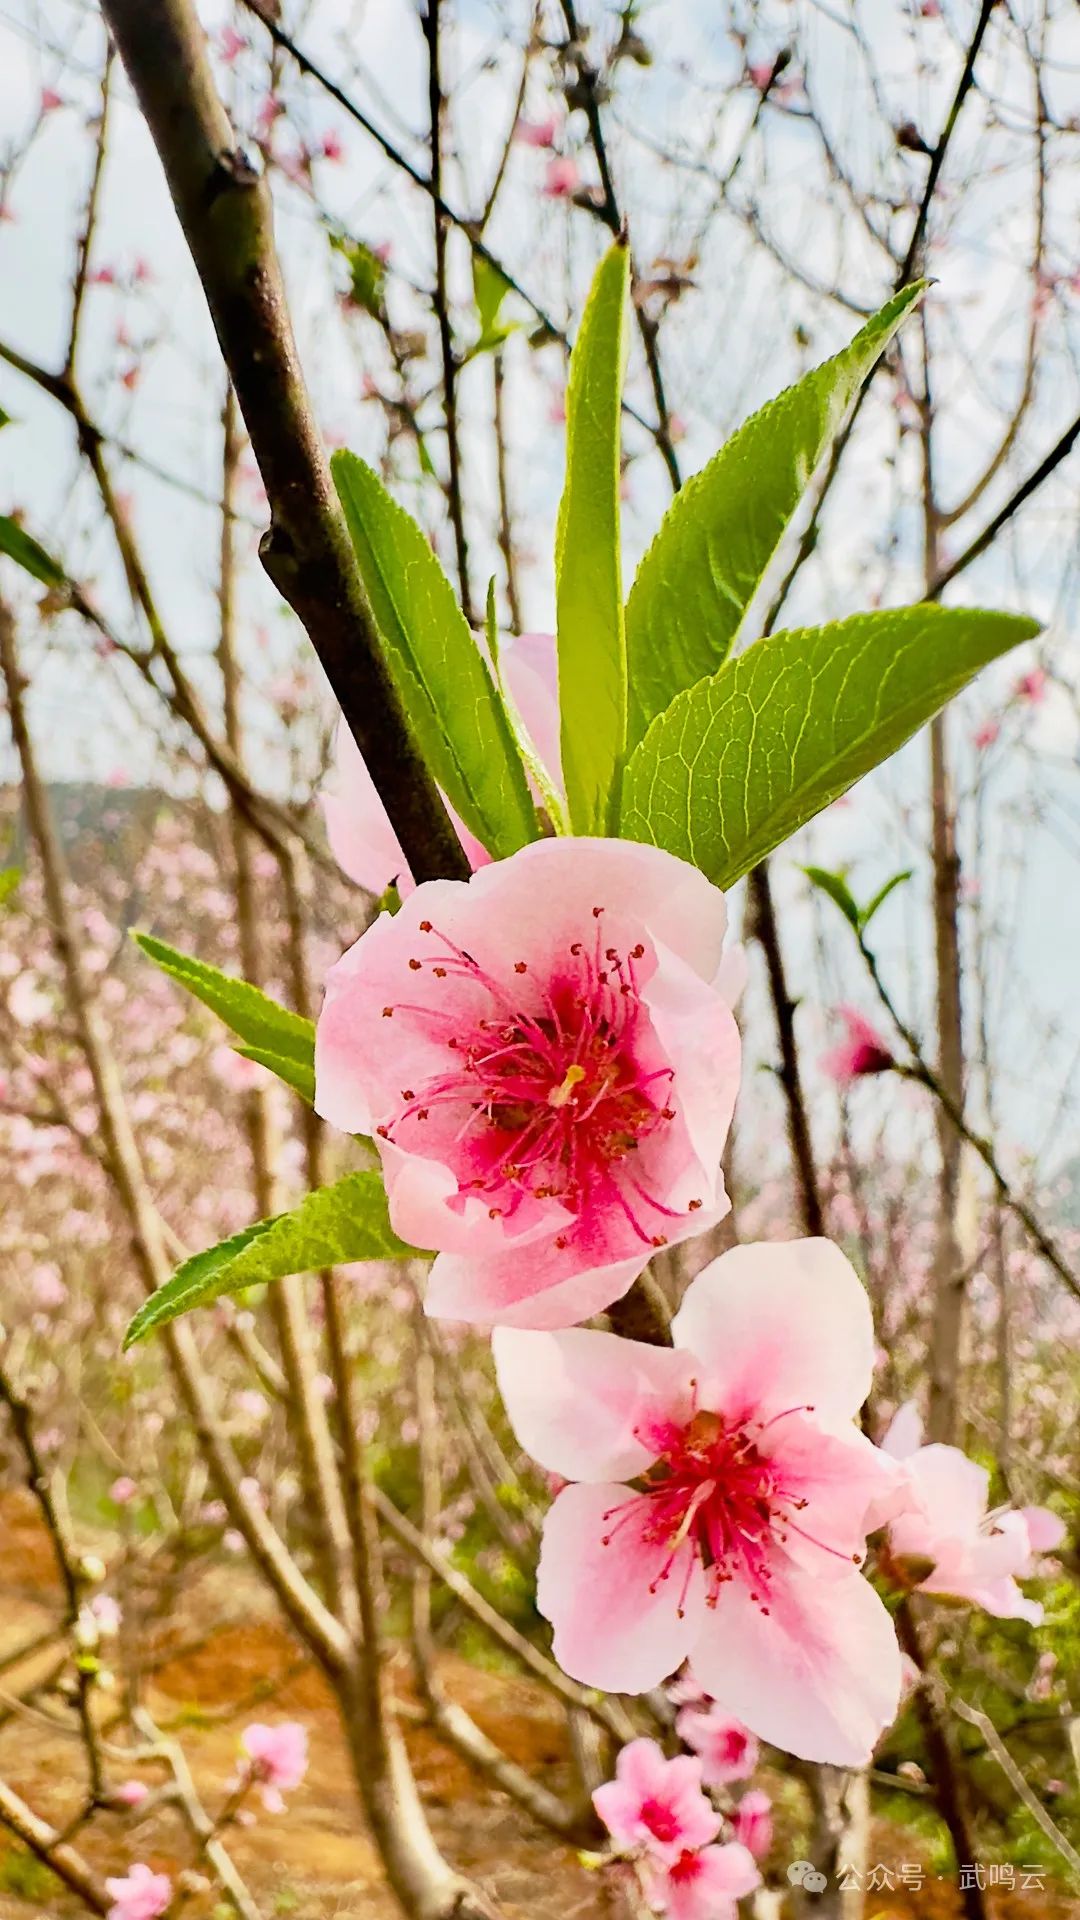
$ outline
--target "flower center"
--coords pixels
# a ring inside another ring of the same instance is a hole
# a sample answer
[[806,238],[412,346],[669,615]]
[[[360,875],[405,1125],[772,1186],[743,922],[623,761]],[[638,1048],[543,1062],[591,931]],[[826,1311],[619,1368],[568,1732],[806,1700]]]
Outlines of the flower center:
[[[708,1605],[715,1607],[724,1584],[738,1580],[748,1587],[751,1600],[768,1615],[773,1558],[793,1532],[811,1539],[798,1522],[809,1501],[785,1477],[784,1469],[762,1445],[766,1432],[791,1415],[812,1410],[801,1406],[762,1422],[727,1423],[718,1413],[701,1410],[683,1427],[672,1426],[663,1436],[663,1451],[643,1477],[643,1491],[603,1516],[610,1527],[602,1542],[607,1545],[631,1518],[640,1527],[642,1541],[667,1547],[667,1556],[649,1587],[653,1594],[669,1578],[678,1553],[688,1541],[696,1551],[687,1563],[682,1602],[696,1561],[706,1569]],[[818,1541],[827,1553],[835,1550]]]
[[668,1843],[677,1838],[681,1830],[681,1823],[671,1807],[655,1799],[648,1799],[643,1802],[640,1811],[641,1821],[659,1842]]
[[450,1160],[462,1192],[489,1197],[491,1217],[510,1216],[526,1199],[556,1201],[575,1216],[599,1199],[614,1203],[646,1245],[666,1245],[655,1216],[678,1217],[650,1194],[633,1160],[641,1146],[676,1117],[668,1100],[674,1070],[654,1064],[655,1047],[636,972],[646,950],[640,943],[624,954],[603,942],[602,908],[596,907],[594,942],[575,941],[543,982],[534,977],[525,959],[514,963],[522,992],[510,993],[473,958],[425,920],[419,930],[436,942],[436,951],[409,959],[410,968],[439,982],[466,982],[483,990],[488,1010],[462,1023],[460,1005],[394,1005],[383,1012],[422,1019],[446,1048],[447,1066],[420,1086],[402,1089],[402,1109],[376,1131],[384,1138],[422,1153],[424,1126],[435,1113],[452,1124],[440,1132],[439,1152]]

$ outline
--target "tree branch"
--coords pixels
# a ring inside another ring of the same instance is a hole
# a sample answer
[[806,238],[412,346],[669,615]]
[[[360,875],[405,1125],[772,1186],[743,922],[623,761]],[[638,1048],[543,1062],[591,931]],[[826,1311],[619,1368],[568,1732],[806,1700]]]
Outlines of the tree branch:
[[266,571],[305,626],[397,833],[415,878],[466,877],[469,869],[428,770],[411,739],[367,606],[302,377],[273,239],[270,189],[236,145],[232,129],[215,88],[201,26],[189,0],[161,0],[151,9],[138,0],[103,0],[103,9],[163,164],[172,198],[200,278],[270,504],[272,520],[259,548]]

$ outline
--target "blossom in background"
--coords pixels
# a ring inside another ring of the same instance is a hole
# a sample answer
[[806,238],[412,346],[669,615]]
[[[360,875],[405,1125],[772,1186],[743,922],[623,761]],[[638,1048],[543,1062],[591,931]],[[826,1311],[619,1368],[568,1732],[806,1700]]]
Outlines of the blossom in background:
[[[393,882],[404,898],[414,886],[402,849],[352,734],[342,720],[337,727],[333,781],[320,795],[331,851],[344,872],[353,882],[380,897]],[[507,687],[541,760],[558,783],[560,756],[554,636],[528,633],[509,642],[500,653],[500,663]],[[489,854],[450,809],[453,824],[472,868],[489,863]]]
[[581,182],[580,172],[577,161],[571,156],[554,155],[549,159],[545,172],[543,194],[551,198],[568,198],[578,190]]
[[1032,705],[1041,703],[1045,699],[1048,677],[1045,668],[1037,666],[1019,677],[1014,686],[1013,693],[1014,698]]
[[715,1786],[749,1778],[758,1765],[759,1751],[757,1739],[741,1722],[710,1707],[704,1709],[687,1705],[677,1715],[676,1727],[680,1737],[701,1759],[705,1784]]
[[888,1524],[889,1549],[896,1560],[910,1563],[920,1591],[970,1601],[999,1618],[1022,1618],[1037,1626],[1043,1617],[1042,1605],[1025,1597],[1016,1581],[1035,1572],[1035,1555],[1058,1547],[1066,1531],[1059,1517],[1046,1508],[988,1510],[990,1473],[955,1447],[939,1443],[922,1445],[922,1422],[912,1402],[900,1408],[883,1440],[883,1449],[901,1462],[909,1493],[905,1507]]
[[542,1466],[570,1481],[545,1517],[537,1605],[554,1626],[555,1657],[572,1678],[607,1691],[637,1693],[654,1688],[686,1659],[721,1714],[736,1717],[758,1736],[805,1759],[860,1766],[895,1713],[900,1693],[900,1654],[887,1610],[859,1570],[872,1510],[883,1520],[897,1503],[903,1471],[859,1432],[853,1420],[871,1385],[875,1344],[869,1304],[856,1274],[837,1248],[821,1239],[736,1248],[710,1264],[691,1284],[672,1326],[673,1349],[661,1349],[583,1328],[548,1335],[498,1328],[493,1347],[500,1389],[517,1439]]
[[515,125],[513,137],[516,143],[535,148],[548,149],[552,147],[558,132],[558,122],[555,115],[551,114],[536,122],[520,117]]
[[743,1794],[738,1803],[733,1817],[734,1837],[758,1860],[765,1858],[771,1848],[773,1837],[772,1802],[769,1795],[761,1789],[753,1789]]
[[565,1326],[600,1311],[629,1287],[656,1249],[706,1229],[729,1210],[720,1164],[738,1086],[740,1043],[728,996],[741,977],[740,959],[721,967],[726,914],[723,896],[694,868],[654,846],[584,838],[540,840],[462,882],[426,882],[392,915],[384,914],[330,971],[316,1038],[316,1108],[345,1132],[373,1133],[382,1158],[392,1224],[405,1241],[439,1252],[428,1281],[427,1310],[444,1319],[541,1327]]
[[128,1475],[122,1475],[117,1477],[111,1485],[109,1491],[109,1497],[116,1506],[127,1506],[137,1497],[138,1491],[137,1483]]
[[984,750],[995,744],[1001,733],[1000,721],[994,718],[989,718],[980,724],[973,734],[972,742],[977,750]]
[[821,1069],[841,1085],[847,1084],[856,1078],[889,1070],[895,1066],[895,1058],[887,1043],[858,1011],[843,1005],[837,1011],[846,1028],[845,1039],[821,1059]]
[[88,1611],[96,1624],[97,1632],[104,1637],[113,1637],[119,1632],[123,1617],[121,1605],[111,1594],[96,1594],[89,1603]]
[[628,1852],[643,1848],[660,1861],[672,1863],[686,1850],[702,1846],[715,1839],[723,1822],[703,1791],[701,1761],[685,1755],[668,1760],[655,1740],[640,1738],[623,1747],[618,1755],[615,1778],[593,1792],[593,1805],[618,1848]]
[[107,1920],[156,1920],[167,1911],[172,1899],[173,1887],[168,1875],[155,1873],[150,1867],[142,1863],[135,1863],[126,1876],[106,1879],[106,1890],[113,1902],[108,1912]]
[[255,1723],[247,1727],[241,1737],[241,1747],[250,1764],[251,1777],[263,1783],[262,1800],[267,1811],[278,1813],[284,1810],[283,1794],[295,1790],[302,1782],[308,1769],[308,1738],[306,1728],[300,1723],[285,1722],[272,1725]]
[[724,1845],[711,1844],[696,1851],[686,1851],[668,1867],[648,1860],[644,1870],[645,1888],[650,1904],[670,1920],[737,1920],[737,1901],[756,1890],[761,1884],[761,1876],[751,1854],[741,1843],[732,1842]]
[[111,1797],[114,1802],[126,1808],[132,1809],[142,1804],[149,1796],[149,1789],[145,1783],[136,1779],[132,1779],[123,1783],[115,1789]]

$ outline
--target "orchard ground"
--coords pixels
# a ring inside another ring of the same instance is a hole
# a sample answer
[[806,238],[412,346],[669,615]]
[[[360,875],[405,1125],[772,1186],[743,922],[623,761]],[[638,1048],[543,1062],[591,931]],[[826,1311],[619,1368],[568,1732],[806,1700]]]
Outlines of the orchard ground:
[[[200,1574],[162,1624],[146,1634],[144,1701],[162,1732],[178,1736],[210,1813],[220,1805],[236,1763],[239,1733],[252,1719],[299,1719],[308,1729],[312,1759],[308,1775],[280,1817],[264,1814],[228,1835],[229,1850],[268,1920],[291,1915],[291,1920],[397,1920],[375,1852],[363,1832],[331,1695],[276,1619],[258,1584],[237,1564],[220,1564]],[[515,1920],[615,1920],[622,1900],[597,1881],[584,1883],[576,1857],[526,1821],[506,1799],[489,1788],[426,1732],[402,1654],[394,1657],[410,1752],[439,1839],[455,1863],[491,1889]],[[29,1499],[17,1490],[0,1495],[0,1774],[59,1827],[78,1805],[77,1743],[51,1724],[47,1691],[25,1712],[13,1711],[12,1701],[46,1680],[57,1654],[57,1642],[11,1660],[56,1621],[58,1593],[50,1545]],[[558,1789],[570,1782],[565,1722],[555,1703],[534,1683],[479,1668],[450,1652],[440,1662],[443,1684],[508,1756]],[[120,1815],[108,1836],[103,1822],[86,1852],[104,1872],[137,1858],[171,1874],[192,1862],[175,1816],[160,1808],[144,1821]],[[0,1834],[0,1920],[73,1915],[86,1910],[9,1839]],[[921,1890],[868,1895],[870,1920],[960,1920],[958,1887],[928,1872]],[[1050,1892],[991,1894],[994,1920],[1080,1920],[1080,1901]],[[890,1822],[876,1821],[869,1856],[898,1874],[903,1864],[927,1864],[924,1842]],[[798,1854],[798,1835],[785,1819],[783,1782],[768,1780],[780,1797],[776,1860]],[[188,1920],[209,1920],[220,1896],[209,1891],[184,1903]]]

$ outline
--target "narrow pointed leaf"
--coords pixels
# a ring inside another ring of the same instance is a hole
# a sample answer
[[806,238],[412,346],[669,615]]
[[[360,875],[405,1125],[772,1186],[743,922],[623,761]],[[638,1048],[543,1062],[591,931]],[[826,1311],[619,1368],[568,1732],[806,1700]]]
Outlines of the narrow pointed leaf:
[[562,762],[571,824],[580,834],[610,831],[617,777],[626,742],[626,665],[619,536],[620,414],[627,331],[628,248],[620,242],[609,251],[597,270],[571,358],[567,397],[566,475],[557,524],[555,563]]
[[13,519],[0,514],[0,553],[5,554],[31,576],[52,589],[63,589],[68,583],[64,571],[57,561]]
[[842,874],[811,865],[803,866],[803,871],[814,887],[830,897],[856,932],[860,925],[859,909]]
[[215,1013],[246,1044],[243,1050],[278,1074],[310,1100],[314,1089],[314,1025],[310,1020],[280,1005],[258,988],[175,949],[151,935],[136,932],[133,937],[142,951],[158,966]]
[[158,1327],[216,1299],[289,1276],[348,1262],[416,1257],[416,1251],[399,1240],[390,1227],[382,1178],[376,1172],[357,1172],[307,1195],[296,1209],[261,1221],[183,1263],[166,1283],[145,1301],[128,1328],[124,1347],[130,1347]]
[[332,470],[368,598],[387,660],[419,746],[450,803],[485,848],[500,858],[538,837],[536,812],[517,750],[484,657],[459,607],[451,585],[420,526],[394,500],[372,469],[350,452],[333,455]]
[[639,566],[626,607],[630,747],[639,741],[653,718],[680,692],[718,669],[726,657],[744,614],[812,478],[842,428],[862,384],[925,287],[921,281],[903,290],[873,317],[849,345],[749,418],[711,462],[682,488]]
[[889,878],[859,913],[859,930],[864,932],[880,908],[894,891],[913,877],[914,869],[907,869],[898,872]]
[[761,640],[709,678],[681,694],[653,724],[630,758],[624,778],[622,835],[662,846],[695,864],[719,886],[729,886],[824,807],[898,748],[986,663],[1037,633],[1039,624],[1021,616],[927,605],[860,615],[820,628],[786,632]]

